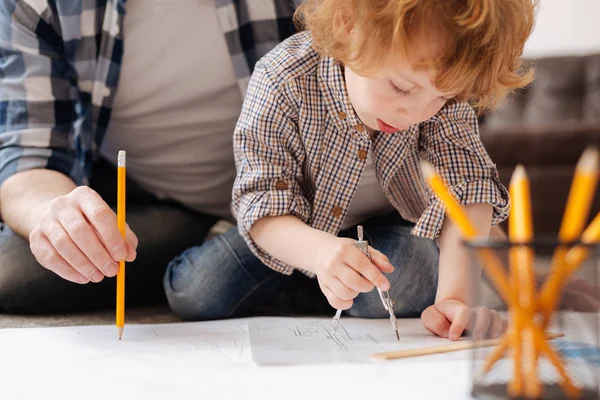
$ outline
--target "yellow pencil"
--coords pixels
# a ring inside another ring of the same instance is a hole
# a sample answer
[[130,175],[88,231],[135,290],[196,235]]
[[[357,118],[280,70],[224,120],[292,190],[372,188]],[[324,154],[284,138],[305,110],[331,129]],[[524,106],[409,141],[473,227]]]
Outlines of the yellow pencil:
[[[560,383],[567,394],[578,393],[579,389],[575,387],[567,374],[561,359],[546,342],[541,329],[533,320],[526,320],[523,316],[524,311],[518,302],[515,294],[511,289],[501,262],[492,250],[484,249],[477,253],[482,259],[482,265],[498,292],[512,311],[520,315],[520,320],[529,330],[528,334],[534,336],[532,341],[536,346],[536,352],[544,353],[550,359],[562,379]],[[425,180],[445,206],[448,216],[460,230],[462,235],[467,239],[474,239],[478,234],[476,228],[471,224],[455,197],[450,193],[443,180],[435,171],[432,165],[422,160],[421,166]],[[509,340],[499,342],[501,347],[494,352],[495,360],[488,360],[486,367],[490,368],[496,360],[500,358],[505,348],[505,344],[512,345],[513,341]]]
[[559,241],[564,242],[570,242],[578,239],[585,226],[596,189],[599,175],[599,153],[597,148],[588,148],[582,154],[577,164],[572,184],[570,190],[565,211],[559,232]]
[[[568,251],[565,257],[565,271],[566,278],[577,269],[580,265],[589,255],[590,249],[584,246],[576,246]],[[584,245],[588,245],[600,243],[600,211],[583,233],[581,237],[581,241]]]
[[[558,238],[561,243],[569,243],[578,239],[583,230],[589,214],[599,176],[599,151],[595,148],[589,148],[584,151],[577,164],[573,180],[568,197],[566,206],[559,232]],[[549,280],[558,280],[559,283],[563,281],[561,270],[566,256],[567,250],[564,246],[559,246],[556,250],[553,255]],[[548,308],[544,308],[544,327],[548,324],[550,319],[552,310]],[[556,291],[551,294],[555,297],[548,302],[556,305],[560,293]]]
[[[511,386],[512,396],[517,397],[522,395],[523,385],[527,398],[538,398],[542,392],[537,372],[537,345],[530,324],[535,323],[535,289],[533,265],[534,259],[534,250],[528,246],[518,246],[510,248],[510,265],[515,285],[513,286],[524,313],[512,312],[514,336],[514,378]],[[510,196],[513,204],[509,222],[509,238],[512,243],[531,243],[533,239],[533,227],[529,181],[525,169],[522,165],[518,165],[513,174],[510,184]],[[524,363],[525,381],[522,374],[522,361]]]
[[[443,180],[436,172],[433,166],[429,163],[425,161],[421,161],[421,168],[425,179],[431,189],[445,206],[447,215],[458,228],[465,239],[474,239],[480,234],[469,220],[461,206],[455,197],[450,193]],[[511,289],[501,261],[493,251],[488,249],[482,249],[477,253],[483,260],[482,265],[493,285],[509,307],[518,307],[515,294]]]
[[[119,151],[118,156],[118,169],[117,196],[117,217],[118,227],[124,239],[126,238],[126,197],[125,187],[126,183],[126,151]],[[118,338],[121,340],[124,328],[125,304],[125,261],[121,260],[119,263],[119,270],[117,276],[117,288],[116,311],[116,325],[118,332]]]
[[[555,270],[548,279],[541,289],[538,301],[540,311],[547,315],[551,314],[555,309],[560,298],[558,294],[562,293],[563,287],[572,274],[576,271],[587,258],[590,252],[589,248],[579,245],[570,249],[565,256],[563,265]],[[587,245],[600,243],[600,211],[589,226],[585,230],[581,236],[581,242]]]

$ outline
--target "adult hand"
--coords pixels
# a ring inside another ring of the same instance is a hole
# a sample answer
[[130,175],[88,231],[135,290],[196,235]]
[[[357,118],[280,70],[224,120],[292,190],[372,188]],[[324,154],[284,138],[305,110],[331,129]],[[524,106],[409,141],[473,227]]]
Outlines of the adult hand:
[[118,271],[118,262],[122,260],[132,261],[136,258],[137,238],[127,225],[125,242],[118,228],[116,214],[96,192],[87,186],[79,186],[66,195],[55,198],[51,203],[38,224],[31,232],[29,238],[31,251],[41,265],[65,279],[77,283],[100,282],[105,277],[115,276]]

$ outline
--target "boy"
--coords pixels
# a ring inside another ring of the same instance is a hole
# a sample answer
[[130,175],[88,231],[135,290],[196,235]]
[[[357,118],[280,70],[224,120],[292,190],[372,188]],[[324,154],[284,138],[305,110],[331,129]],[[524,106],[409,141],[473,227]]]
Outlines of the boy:
[[[375,287],[390,291],[397,316],[420,315],[426,330],[456,341],[468,327],[475,334],[497,336],[504,330],[499,314],[483,308],[468,308],[470,264],[457,229],[444,218],[444,208],[426,189],[418,164],[422,157],[437,166],[481,233],[488,234],[491,226],[507,218],[509,202],[507,191],[499,182],[496,169],[479,140],[476,114],[469,103],[483,110],[502,98],[509,90],[526,86],[532,75],[520,70],[519,55],[532,28],[534,7],[530,0],[413,0],[306,0],[296,13],[297,20],[307,29],[282,43],[257,63],[234,136],[237,176],[233,191],[233,207],[242,237],[262,263],[252,268],[268,268],[285,275],[297,270],[315,278],[331,306],[361,317],[386,317]],[[365,235],[371,246],[372,263],[343,236],[354,236],[359,223],[365,226]]]

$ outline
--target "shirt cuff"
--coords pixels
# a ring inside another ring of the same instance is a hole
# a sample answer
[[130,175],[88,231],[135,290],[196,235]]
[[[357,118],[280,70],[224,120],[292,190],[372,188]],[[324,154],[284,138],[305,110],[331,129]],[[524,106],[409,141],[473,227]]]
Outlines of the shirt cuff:
[[82,185],[87,184],[88,180],[83,168],[79,167],[79,164],[74,162],[73,157],[66,153],[44,148],[33,148],[7,147],[0,150],[0,186],[11,176],[19,172],[37,169],[45,169],[57,171],[69,177],[78,185]]
[[[494,207],[492,225],[497,224],[505,220],[508,216],[510,205],[509,195],[507,190],[497,178],[490,179],[477,179],[463,182],[449,188],[462,205],[477,204],[489,204]],[[435,195],[432,201],[415,226],[412,231],[414,235],[435,240],[440,236],[441,230],[445,217],[445,207]]]
[[[254,242],[250,236],[249,232],[254,223],[260,219],[269,216],[273,216],[294,215],[308,225],[311,218],[311,208],[308,202],[302,195],[295,193],[291,190],[280,189],[284,186],[287,187],[288,182],[279,180],[272,184],[276,187],[272,190],[247,193],[242,197],[236,214],[239,231],[253,253],[266,265],[276,271],[289,276],[294,271],[294,267],[283,262],[273,257]],[[313,275],[305,271],[301,271],[309,276]]]

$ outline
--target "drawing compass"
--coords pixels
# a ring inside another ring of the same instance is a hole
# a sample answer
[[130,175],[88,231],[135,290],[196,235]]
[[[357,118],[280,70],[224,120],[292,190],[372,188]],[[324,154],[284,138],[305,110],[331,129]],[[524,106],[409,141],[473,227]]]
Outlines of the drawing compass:
[[[396,337],[398,341],[400,340],[399,335],[397,320],[395,316],[393,306],[393,302],[390,297],[388,291],[383,291],[378,288],[377,289],[382,302],[385,309],[389,313],[390,317],[390,321],[394,330]],[[354,241],[354,246],[362,252],[371,260],[368,248],[368,241],[364,240],[363,229],[362,225],[358,225],[357,229],[358,237],[358,241]]]

